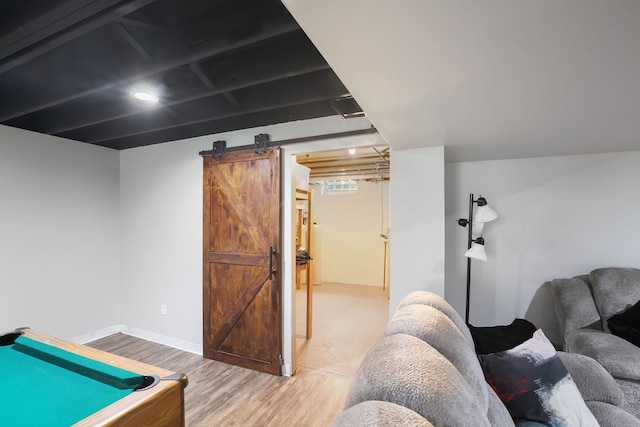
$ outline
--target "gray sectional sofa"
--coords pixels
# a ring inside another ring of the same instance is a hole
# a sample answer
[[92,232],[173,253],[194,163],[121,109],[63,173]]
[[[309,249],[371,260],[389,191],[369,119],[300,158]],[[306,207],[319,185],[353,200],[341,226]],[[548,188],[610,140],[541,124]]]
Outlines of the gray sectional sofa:
[[[474,350],[474,345],[469,329],[451,306],[441,297],[433,293],[421,291],[406,296],[388,325],[384,336],[368,351],[356,373],[345,403],[345,409],[335,422],[334,427],[355,426],[515,426],[513,419],[501,400],[486,381],[482,368]],[[640,426],[640,420],[622,408],[626,403],[623,393],[617,383],[601,365],[587,356],[557,352],[571,376],[586,404],[601,426]]]
[[600,268],[592,271],[588,274],[571,278],[557,279],[550,282],[556,312],[564,340],[564,351],[586,355],[598,361],[613,377],[624,393],[626,402],[625,408],[640,418],[640,348],[625,339],[611,333],[608,322],[612,317],[627,310],[640,300],[640,270],[631,268]]

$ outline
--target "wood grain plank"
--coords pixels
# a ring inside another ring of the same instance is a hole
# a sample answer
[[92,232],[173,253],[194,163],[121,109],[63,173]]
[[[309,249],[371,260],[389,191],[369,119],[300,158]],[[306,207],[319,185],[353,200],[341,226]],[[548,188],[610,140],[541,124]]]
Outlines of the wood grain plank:
[[248,265],[269,266],[270,255],[254,254],[225,253],[216,252],[209,252],[209,262],[212,263],[225,264]]
[[351,381],[350,377],[313,369],[299,368],[293,377],[279,377],[204,358],[198,355],[122,334],[115,334],[88,344],[96,348],[176,372],[184,372],[189,378],[189,385],[185,390],[186,425],[192,427],[205,427],[230,425],[243,426],[284,427],[290,426],[303,427],[330,427],[342,410]]

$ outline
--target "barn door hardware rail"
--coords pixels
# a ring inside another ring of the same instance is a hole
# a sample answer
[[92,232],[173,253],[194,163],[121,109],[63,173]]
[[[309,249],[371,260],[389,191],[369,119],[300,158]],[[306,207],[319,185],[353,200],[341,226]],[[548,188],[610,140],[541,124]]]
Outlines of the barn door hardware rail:
[[377,129],[372,126],[369,128],[365,129],[303,137],[277,141],[269,141],[269,134],[259,134],[254,136],[254,144],[241,146],[229,147],[226,146],[226,141],[214,141],[212,149],[198,152],[200,156],[211,156],[216,160],[221,160],[225,153],[238,151],[253,150],[257,155],[264,155],[269,147],[275,147],[299,143],[310,142],[321,140],[371,134],[378,133]]
[[269,135],[267,134],[259,134],[254,136],[254,151],[257,155],[261,156],[267,153],[267,151],[269,143]]
[[226,150],[226,141],[223,140],[213,141],[213,146],[211,152],[212,157],[217,161],[221,160]]

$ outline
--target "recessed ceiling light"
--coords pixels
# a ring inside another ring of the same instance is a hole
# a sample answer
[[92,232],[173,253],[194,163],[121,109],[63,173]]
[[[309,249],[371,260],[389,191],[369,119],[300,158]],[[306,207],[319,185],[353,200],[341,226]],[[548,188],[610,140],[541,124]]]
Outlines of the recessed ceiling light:
[[131,96],[141,101],[152,103],[154,103],[158,101],[159,100],[158,96],[150,92],[144,91],[136,91],[131,94]]
[[356,153],[356,149],[354,148],[350,148],[348,151],[348,152],[350,155],[354,155]]

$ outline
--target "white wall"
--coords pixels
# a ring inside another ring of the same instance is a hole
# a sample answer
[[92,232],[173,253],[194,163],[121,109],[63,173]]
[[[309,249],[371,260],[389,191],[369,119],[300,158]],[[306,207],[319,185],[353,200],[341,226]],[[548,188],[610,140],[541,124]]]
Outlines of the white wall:
[[526,317],[556,340],[560,340],[549,290],[541,287],[545,281],[587,273],[595,268],[612,266],[639,267],[640,254],[639,245],[640,233],[637,226],[640,201],[637,195],[640,178],[640,152],[619,153],[447,164],[446,173],[446,256],[446,297],[460,313],[464,313],[465,301],[466,259],[463,255],[466,248],[466,230],[456,224],[456,218],[467,217],[469,193],[482,194],[499,215],[499,219],[484,226],[488,262],[472,261],[470,322],[475,325],[509,324],[516,317]]
[[[209,147],[214,138],[202,138],[121,151],[121,183],[120,187],[121,215],[122,303],[123,323],[132,328],[135,335],[153,339],[149,332],[160,335],[159,342],[165,336],[185,343],[172,343],[187,350],[201,351],[202,327],[202,190],[203,162],[198,152]],[[167,315],[161,315],[161,305],[166,305]]]
[[382,287],[384,277],[384,239],[379,235],[386,233],[389,226],[389,208],[388,204],[389,188],[389,181],[370,182],[359,180],[357,193],[337,194],[323,193],[318,185],[313,187],[312,224],[316,222],[318,227],[313,229],[314,257],[315,267],[319,272],[323,282],[341,283]]
[[[252,144],[256,134],[267,133],[273,141],[367,128],[371,125],[367,119],[342,120],[336,116],[200,137],[121,151],[120,155],[122,289],[123,323],[131,328],[126,332],[196,352],[202,352],[202,159],[197,153],[210,149],[213,141],[226,140],[229,147]],[[293,212],[290,155],[297,149],[311,150],[339,148],[344,143],[379,145],[382,139],[376,134],[354,140],[354,137],[296,145],[284,148],[281,156],[283,165],[285,196],[283,211],[285,224],[291,224]],[[283,277],[283,312],[292,313],[292,273]],[[285,255],[291,253],[291,260],[283,255],[283,271],[294,271],[292,236],[290,229],[283,237]],[[293,323],[290,316],[284,318],[285,335],[293,335]],[[292,341],[285,341],[284,359],[286,363],[291,361]],[[160,309],[161,304],[167,305],[167,315],[162,317]]]
[[120,302],[119,285],[120,277],[118,200],[119,162],[117,151],[0,125],[0,196],[2,207],[0,214],[0,331],[7,331],[23,325],[64,338],[70,338],[120,323],[119,312]]
[[408,293],[415,290],[428,290],[445,297],[445,231],[444,218],[445,214],[444,171],[444,147],[429,148],[391,151],[390,210],[391,227],[390,262],[390,314],[394,313],[401,298]]

